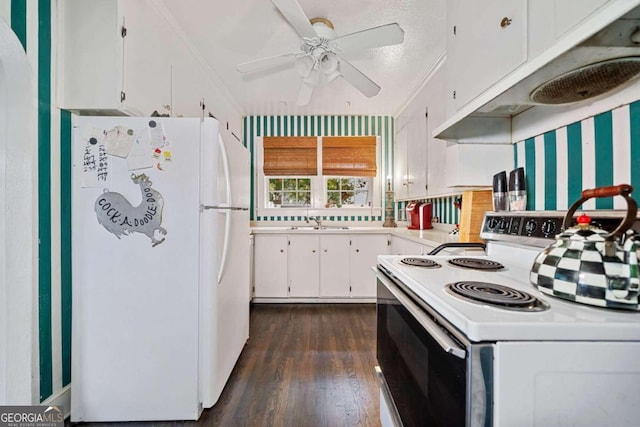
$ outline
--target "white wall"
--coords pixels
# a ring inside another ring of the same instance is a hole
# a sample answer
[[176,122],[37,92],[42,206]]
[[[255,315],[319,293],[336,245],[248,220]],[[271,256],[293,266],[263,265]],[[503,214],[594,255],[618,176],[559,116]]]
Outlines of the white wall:
[[18,39],[4,20],[0,20],[0,404],[30,404],[37,400],[37,382],[36,344],[37,328],[36,276],[37,268],[34,253],[36,245],[35,214],[35,142],[33,136],[33,118],[34,112],[30,82],[31,75],[26,56]]

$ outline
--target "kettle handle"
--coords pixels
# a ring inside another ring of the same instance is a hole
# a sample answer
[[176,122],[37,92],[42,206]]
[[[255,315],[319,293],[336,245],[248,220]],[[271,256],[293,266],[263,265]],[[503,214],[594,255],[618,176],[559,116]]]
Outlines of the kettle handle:
[[569,209],[563,221],[563,229],[566,230],[577,209],[586,201],[592,198],[599,198],[619,196],[623,197],[627,203],[627,212],[625,217],[618,227],[605,238],[608,239],[624,233],[632,226],[636,219],[637,211],[637,205],[634,199],[630,197],[630,193],[634,190],[630,184],[622,184],[620,185],[583,190],[582,194],[582,198],[575,202]]

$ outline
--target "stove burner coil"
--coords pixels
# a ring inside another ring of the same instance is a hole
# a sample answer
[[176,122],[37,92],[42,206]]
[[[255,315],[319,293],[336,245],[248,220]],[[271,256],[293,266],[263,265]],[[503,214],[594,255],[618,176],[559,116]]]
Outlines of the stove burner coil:
[[407,265],[420,267],[427,268],[438,268],[442,266],[435,261],[423,258],[405,258],[401,260],[402,263]]
[[544,311],[550,307],[547,303],[528,293],[524,292],[505,286],[493,283],[470,281],[460,281],[445,285],[445,289],[452,295],[461,297],[470,301],[489,304],[498,307],[512,310],[527,311]]
[[486,259],[474,258],[455,258],[448,260],[449,264],[454,266],[463,268],[480,270],[489,271],[496,271],[504,269],[504,266],[498,262]]

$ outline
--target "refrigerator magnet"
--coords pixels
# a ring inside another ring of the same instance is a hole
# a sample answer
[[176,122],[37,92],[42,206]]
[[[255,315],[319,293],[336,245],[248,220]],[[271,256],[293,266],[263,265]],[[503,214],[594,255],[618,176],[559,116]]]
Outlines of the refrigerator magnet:
[[149,237],[153,247],[163,242],[168,231],[161,226],[164,201],[162,195],[152,187],[152,183],[146,174],[131,174],[131,181],[139,186],[142,198],[139,205],[133,206],[122,194],[105,190],[96,200],[94,207],[98,222],[108,231],[113,234],[119,239],[124,235],[129,235],[133,233],[140,233]]

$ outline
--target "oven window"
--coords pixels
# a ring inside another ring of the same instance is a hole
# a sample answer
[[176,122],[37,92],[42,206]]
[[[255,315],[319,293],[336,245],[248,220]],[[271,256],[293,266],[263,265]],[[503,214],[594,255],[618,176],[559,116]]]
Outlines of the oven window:
[[377,355],[378,361],[404,426],[464,426],[466,415],[466,361],[444,351],[440,346],[386,288],[382,283],[378,280]]

